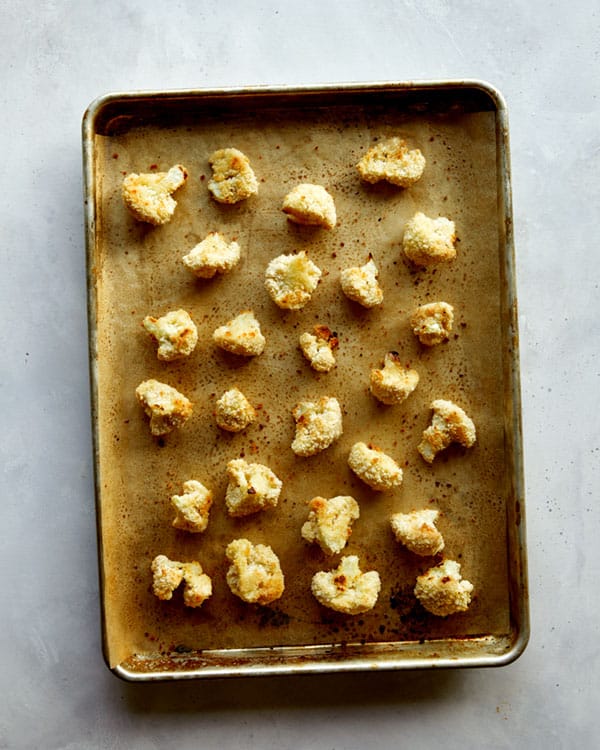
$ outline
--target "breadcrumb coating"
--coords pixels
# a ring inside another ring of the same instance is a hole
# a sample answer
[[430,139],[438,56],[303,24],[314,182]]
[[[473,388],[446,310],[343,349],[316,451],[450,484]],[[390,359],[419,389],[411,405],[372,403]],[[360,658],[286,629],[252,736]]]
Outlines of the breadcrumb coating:
[[208,525],[210,508],[213,502],[213,493],[197,480],[189,480],[183,483],[183,494],[171,496],[171,502],[176,512],[172,526],[178,529],[194,533],[199,533],[205,531]]
[[225,500],[228,514],[233,517],[242,517],[277,506],[282,487],[282,482],[270,468],[262,464],[256,463],[248,463],[243,459],[233,459],[227,465],[227,471],[229,478]]
[[397,513],[392,515],[390,521],[393,533],[397,541],[404,545],[409,551],[421,556],[434,556],[444,549],[444,538],[435,525],[439,512],[435,509],[424,509],[422,510],[415,510],[409,513]]
[[173,361],[190,355],[196,347],[198,339],[197,328],[188,312],[182,309],[170,311],[163,316],[158,318],[151,316],[145,316],[142,324],[145,329],[158,343],[157,356],[160,361]]
[[243,356],[258,356],[263,352],[266,342],[261,332],[260,325],[256,319],[252,310],[242,312],[224,325],[217,328],[213,334],[213,340],[217,346],[231,353]]
[[280,308],[298,310],[304,307],[309,301],[318,284],[322,274],[321,269],[309,259],[304,250],[296,254],[281,255],[271,260],[266,269],[265,276],[265,286],[270,297]]
[[471,594],[474,588],[472,583],[462,578],[460,572],[461,564],[452,560],[446,560],[440,565],[432,568],[417,578],[414,594],[424,608],[435,615],[443,617],[459,612],[466,611],[471,601]]
[[192,414],[193,405],[187,398],[173,387],[153,379],[150,379],[141,383],[136,389],[136,396],[150,420],[150,430],[152,435],[159,436],[169,433],[174,429],[182,426]]
[[336,335],[326,325],[315,325],[313,334],[306,332],[302,333],[299,338],[299,345],[303,354],[310,363],[311,367],[318,372],[328,372],[335,366],[336,362],[334,352],[338,347],[339,341]]
[[217,273],[222,274],[227,273],[237,265],[241,256],[240,245],[235,241],[229,242],[220,232],[211,232],[199,243],[192,248],[182,259],[183,264],[197,277],[207,279],[213,278]]
[[312,184],[299,184],[284,197],[282,209],[290,220],[299,224],[321,226],[331,230],[336,224],[336,211],[334,199],[323,186]]
[[411,186],[421,178],[426,164],[425,158],[419,149],[409,149],[405,141],[399,137],[391,137],[377,143],[369,149],[356,166],[362,179],[370,183],[376,183],[383,180],[404,188]]
[[218,149],[210,156],[209,161],[213,171],[212,177],[208,184],[208,190],[216,201],[226,204],[234,204],[246,199],[258,192],[258,182],[247,156],[237,149],[233,148]]
[[370,610],[375,606],[381,587],[380,577],[377,571],[362,572],[359,566],[359,558],[353,555],[342,557],[338,567],[334,570],[317,572],[313,577],[311,587],[312,593],[321,605],[345,614],[356,615]]
[[456,257],[456,238],[454,222],[445,217],[431,218],[418,211],[406,224],[403,237],[403,250],[407,258],[416,265],[425,267],[452,260]]
[[158,226],[169,222],[174,213],[177,203],[172,197],[172,193],[184,184],[188,176],[188,172],[184,166],[179,164],[170,168],[168,172],[136,173],[130,173],[124,178],[122,186],[122,197],[126,206],[136,220]]
[[370,375],[370,390],[373,396],[386,405],[393,405],[401,403],[414,391],[418,384],[420,378],[416,370],[406,368],[401,364],[400,357],[397,352],[388,352],[384,358],[383,367],[379,369],[372,369]]
[[421,343],[426,346],[433,346],[442,343],[448,339],[453,327],[454,315],[454,310],[451,305],[445,302],[433,302],[421,306],[416,309],[412,315],[410,321],[413,332],[418,338]]
[[254,545],[248,540],[243,538],[232,541],[226,548],[226,555],[231,564],[225,577],[232,593],[237,596],[245,602],[266,605],[281,597],[284,591],[284,578],[280,565],[279,559],[270,546],[260,544]]
[[318,496],[310,500],[308,520],[303,524],[301,531],[302,537],[309,542],[318,544],[325,554],[337,554],[344,548],[352,532],[352,523],[360,517],[359,505],[352,496],[338,496],[328,499]]
[[353,267],[342,270],[340,277],[341,287],[344,294],[351,300],[360,304],[366,308],[372,308],[382,303],[383,299],[383,292],[378,282],[378,269],[371,255],[368,262],[361,267]]
[[295,454],[302,456],[311,456],[331,446],[343,433],[342,416],[340,405],[336,398],[324,396],[320,398],[318,402],[300,402],[294,408],[292,413],[296,424],[296,434],[291,446]]
[[403,480],[403,472],[394,459],[376,447],[371,445],[367,446],[364,442],[357,442],[353,446],[348,457],[348,464],[351,469],[358,477],[375,491],[385,491],[401,485]]
[[153,592],[161,600],[171,600],[174,590],[184,581],[183,601],[186,606],[194,608],[200,607],[212,594],[212,583],[210,577],[204,573],[200,563],[195,561],[184,563],[171,560],[164,555],[157,555],[150,566],[153,576]]
[[423,432],[422,440],[417,449],[425,461],[431,464],[438,453],[446,448],[452,443],[458,443],[466,448],[472,447],[476,440],[476,430],[473,422],[462,409],[449,400],[437,399],[430,404],[433,411],[431,425]]
[[238,388],[234,387],[226,391],[216,402],[215,416],[217,425],[222,429],[231,432],[240,432],[250,425],[255,420],[257,415],[255,410],[246,397]]

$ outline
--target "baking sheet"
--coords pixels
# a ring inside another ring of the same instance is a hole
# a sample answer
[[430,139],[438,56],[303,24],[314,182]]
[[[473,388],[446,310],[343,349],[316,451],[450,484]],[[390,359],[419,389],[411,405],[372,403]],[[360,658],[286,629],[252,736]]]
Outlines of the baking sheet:
[[[498,660],[524,636],[523,552],[515,526],[515,493],[518,486],[518,413],[515,409],[514,311],[507,309],[506,240],[497,108],[476,105],[460,86],[437,106],[431,105],[432,88],[403,101],[402,88],[386,87],[376,97],[360,92],[326,92],[320,98],[244,96],[189,97],[113,99],[95,111],[91,176],[94,227],[90,247],[92,355],[95,404],[99,524],[106,656],[110,666],[142,671],[141,661],[202,676],[201,660],[208,650],[247,656],[260,648],[299,647],[308,662],[322,648],[385,644],[386,653],[402,644],[401,661],[411,667],[423,641],[438,643],[435,655],[461,660],[456,644],[479,638],[497,640]],[[313,573],[336,566],[339,556],[329,557],[299,537],[310,498],[351,493],[360,504],[361,514],[343,554],[358,554],[362,569],[380,571],[382,591],[374,611],[352,618],[322,608],[309,593]],[[463,575],[476,586],[468,612],[440,619],[426,613],[411,595],[415,579],[433,560],[414,556],[394,541],[389,525],[390,514],[427,506],[439,508],[446,556],[460,561]],[[287,585],[283,597],[268,607],[246,605],[231,594],[225,582],[225,546],[238,536],[271,545],[280,558]],[[122,204],[120,187],[124,174],[165,169],[182,162],[191,176],[175,196],[178,206],[170,224],[156,228],[133,221]],[[227,461],[240,456],[269,465],[285,483],[277,509],[242,519],[229,519],[223,505]],[[359,180],[354,166],[374,140],[398,134],[422,150],[428,162],[423,178],[407,191],[383,184],[369,186]],[[405,262],[399,249],[404,224],[417,210],[454,219],[459,239],[457,260],[436,269],[418,272]],[[304,249],[325,274],[311,302],[301,311],[285,312],[273,305],[264,288],[264,268],[274,256]],[[335,395],[344,409],[344,436],[328,450],[311,458],[297,458],[290,449],[295,427],[290,413],[297,401]],[[479,437],[473,449],[450,448],[429,467],[415,451],[435,397],[459,403],[475,421]],[[179,593],[168,603],[152,596],[150,562],[159,553],[181,561],[199,560],[213,580],[214,595],[198,611],[184,607]],[[236,206],[220,206],[208,196],[209,156],[217,147],[236,146],[249,156],[260,183],[259,194]],[[134,394],[137,384],[152,377],[174,386],[194,401],[194,415],[183,428],[161,439],[152,438]],[[182,363],[162,363],[140,320],[182,307],[190,312],[199,329],[199,343],[192,356]],[[280,210],[283,196],[300,181],[322,184],[334,195],[339,224],[331,231],[293,225]],[[357,440],[372,441],[399,461],[405,470],[403,486],[390,493],[373,493],[349,471],[345,458]],[[240,243],[243,259],[232,273],[207,281],[195,280],[180,259],[210,231],[219,231]],[[403,405],[385,408],[368,394],[369,373],[393,349],[420,373],[420,385]],[[212,344],[211,331],[241,311],[253,308],[268,342],[263,356],[246,360],[221,352]],[[208,531],[196,536],[173,529],[169,497],[194,477],[215,491]],[[449,343],[425,350],[411,333],[408,320],[415,306],[440,299],[455,305],[455,329]],[[376,259],[385,296],[382,306],[365,311],[340,294],[339,273],[345,267],[363,264],[371,252]],[[212,414],[217,397],[236,384],[260,410],[257,422],[240,435],[228,435],[217,428]],[[329,375],[312,372],[296,345],[299,334],[324,322],[340,336],[336,367]]]

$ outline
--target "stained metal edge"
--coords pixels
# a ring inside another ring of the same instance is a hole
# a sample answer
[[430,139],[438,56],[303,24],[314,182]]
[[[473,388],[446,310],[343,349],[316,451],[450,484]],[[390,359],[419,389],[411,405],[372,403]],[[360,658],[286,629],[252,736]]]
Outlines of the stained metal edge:
[[489,97],[497,114],[498,176],[500,183],[505,231],[504,246],[505,278],[510,281],[505,288],[505,301],[509,315],[513,342],[508,360],[508,374],[511,385],[511,422],[514,426],[511,456],[514,466],[515,491],[520,504],[517,543],[518,581],[513,581],[510,604],[512,645],[501,655],[429,659],[394,659],[381,663],[366,659],[353,659],[342,662],[319,659],[296,665],[246,665],[235,668],[214,667],[206,670],[170,670],[152,673],[135,672],[121,664],[111,667],[108,655],[105,603],[101,595],[102,645],[103,656],[108,668],[119,678],[132,682],[160,681],[164,680],[276,675],[281,674],[422,669],[504,666],[513,662],[524,652],[530,637],[525,524],[523,453],[516,283],[516,267],[514,241],[507,107],[503,95],[493,85],[482,79],[430,80],[331,83],[290,86],[286,85],[188,89],[120,91],[109,92],[94,99],[86,109],[82,121],[86,253],[88,285],[88,335],[89,345],[92,434],[94,457],[94,476],[100,591],[104,590],[99,473],[98,391],[96,309],[97,298],[93,264],[96,236],[95,190],[94,177],[94,146],[95,124],[104,107],[113,102],[150,98],[163,99],[210,96],[249,97],[259,94],[278,95],[333,93],[343,90],[363,93],[390,90],[479,89]]

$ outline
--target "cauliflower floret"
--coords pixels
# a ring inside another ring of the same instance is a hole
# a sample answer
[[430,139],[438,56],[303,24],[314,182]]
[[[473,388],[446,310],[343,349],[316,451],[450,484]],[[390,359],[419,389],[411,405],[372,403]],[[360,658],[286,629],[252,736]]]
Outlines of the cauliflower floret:
[[185,584],[183,594],[184,605],[191,607],[200,607],[212,594],[212,583],[210,577],[204,573],[200,564],[196,561],[185,563],[170,560],[164,555],[157,555],[151,565],[153,576],[153,592],[160,600],[171,600],[174,591],[183,580]]
[[217,400],[215,414],[217,425],[222,429],[231,432],[239,432],[243,430],[256,419],[256,411],[241,391],[235,387],[226,392]]
[[145,317],[142,324],[145,329],[158,343],[157,358],[163,361],[171,361],[188,356],[192,353],[196,346],[198,338],[197,328],[187,311],[181,309],[168,312],[163,316],[158,318],[150,316]]
[[352,496],[338,496],[328,499],[319,496],[312,499],[309,505],[310,509],[308,519],[303,525],[301,531],[302,537],[309,542],[316,542],[326,554],[337,554],[344,548],[352,532],[352,522],[360,517],[359,505]]
[[456,256],[456,238],[454,222],[444,217],[433,219],[418,211],[406,224],[403,239],[403,249],[406,256],[413,264],[420,266],[430,266],[441,262],[453,260]]
[[271,298],[280,308],[297,310],[303,308],[309,301],[318,284],[322,274],[321,270],[307,257],[305,251],[296,254],[282,255],[275,258],[268,264],[265,274],[265,286]]
[[334,350],[339,346],[339,341],[336,335],[326,325],[314,325],[314,334],[306,332],[302,333],[299,338],[299,344],[302,352],[314,370],[320,372],[328,372],[336,365]]
[[410,322],[414,333],[419,339],[422,344],[426,346],[431,346],[439,344],[448,339],[453,326],[454,316],[453,306],[445,302],[434,302],[423,305],[417,308],[411,317]]
[[439,514],[439,510],[431,509],[415,510],[409,513],[395,513],[390,520],[392,529],[396,540],[406,546],[408,550],[418,555],[425,556],[432,556],[438,554],[444,547],[443,537],[436,527],[435,522]]
[[453,442],[459,443],[466,448],[472,447],[476,440],[476,430],[473,422],[462,409],[449,400],[436,399],[430,404],[433,411],[432,421],[429,427],[423,432],[422,440],[417,449],[425,461],[431,464],[438,453],[446,448]]
[[460,569],[460,564],[452,560],[446,560],[440,565],[432,568],[418,578],[413,592],[424,608],[433,614],[444,617],[454,613],[466,611],[471,601],[471,593],[474,587],[472,583],[461,578]]
[[176,512],[176,516],[172,525],[176,528],[194,533],[203,532],[207,528],[209,517],[209,512],[213,502],[213,494],[200,481],[190,480],[183,483],[183,494],[171,496],[171,502]]
[[258,192],[258,182],[246,155],[234,148],[216,150],[208,159],[214,174],[208,184],[208,190],[216,201],[226,204],[234,204],[251,196]]
[[215,330],[213,334],[213,341],[221,348],[231,353],[243,356],[257,356],[263,352],[266,341],[261,332],[259,323],[254,316],[253,311],[249,310],[242,312],[237,316]]
[[136,397],[146,413],[150,418],[150,430],[152,435],[159,436],[166,434],[183,425],[192,414],[192,403],[182,394],[172,387],[153,379],[150,379],[141,383],[136,389]]
[[279,559],[270,546],[260,544],[254,545],[248,540],[243,538],[232,541],[226,548],[226,555],[231,564],[226,575],[226,579],[232,593],[246,602],[266,605],[282,596],[284,589],[284,578],[280,565]]
[[341,408],[336,398],[324,396],[317,402],[300,402],[294,408],[292,413],[296,424],[296,435],[291,447],[295,454],[302,456],[311,456],[327,448],[342,435],[343,431]]
[[370,391],[378,400],[387,405],[401,404],[415,389],[419,381],[419,374],[414,369],[405,369],[400,362],[400,356],[395,352],[388,352],[384,358],[383,369],[371,369],[370,380]]
[[371,308],[380,304],[383,300],[383,292],[377,280],[378,276],[378,268],[370,255],[368,262],[361,267],[353,267],[342,270],[340,280],[343,293],[351,300],[360,304],[366,308]]
[[328,572],[324,571],[317,572],[313,577],[311,587],[312,592],[319,603],[336,611],[351,615],[358,614],[371,610],[375,606],[381,587],[380,577],[377,571],[371,571],[364,573],[360,570],[358,556],[351,555],[342,557],[338,568]]
[[227,465],[227,471],[229,478],[225,499],[227,510],[230,516],[237,517],[247,516],[262,510],[276,507],[281,492],[282,482],[269,467],[256,463],[248,463],[243,459],[233,459]]
[[370,183],[374,183],[385,180],[395,185],[405,188],[410,186],[419,180],[424,170],[426,162],[425,158],[419,149],[409,150],[405,141],[398,137],[392,137],[381,141],[372,146],[357,164],[357,168],[362,179]]
[[371,445],[367,446],[364,442],[358,442],[353,445],[348,458],[348,465],[357,476],[374,490],[379,491],[385,491],[401,485],[403,478],[403,471],[392,458],[376,447]]
[[333,198],[323,186],[312,184],[299,184],[285,196],[282,208],[290,220],[298,224],[322,226],[331,230],[336,224],[336,211]]
[[197,277],[207,279],[213,278],[218,273],[223,274],[234,268],[241,258],[240,246],[236,241],[228,242],[224,236],[218,232],[211,232],[186,255],[181,259],[185,266]]
[[156,172],[143,174],[131,173],[124,178],[122,188],[122,195],[125,205],[137,220],[158,226],[167,223],[172,217],[177,204],[171,194],[184,184],[188,175],[187,170],[181,165],[175,165],[166,172]]

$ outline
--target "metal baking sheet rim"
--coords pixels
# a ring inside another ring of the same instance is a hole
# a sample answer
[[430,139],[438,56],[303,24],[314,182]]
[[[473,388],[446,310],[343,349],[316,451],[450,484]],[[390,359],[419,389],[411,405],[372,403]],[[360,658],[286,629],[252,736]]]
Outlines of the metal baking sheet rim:
[[[165,91],[130,91],[109,93],[96,98],[85,111],[82,124],[84,212],[87,269],[89,361],[98,555],[102,560],[103,546],[100,530],[100,481],[97,407],[98,403],[96,300],[93,264],[96,236],[94,161],[94,139],[97,119],[107,105],[122,102],[214,98],[227,98],[263,96],[323,95],[335,97],[336,93],[374,93],[476,90],[489,98],[496,114],[497,151],[501,228],[504,252],[503,282],[504,306],[507,316],[507,349],[505,381],[511,385],[506,404],[507,422],[513,429],[506,435],[510,443],[515,497],[507,503],[507,532],[509,557],[512,561],[510,581],[510,610],[511,632],[502,638],[487,635],[456,640],[455,644],[447,639],[420,642],[420,656],[402,655],[409,648],[414,651],[414,642],[365,645],[306,646],[205,652],[191,657],[171,655],[166,659],[134,658],[111,668],[107,658],[102,569],[99,565],[103,653],[108,668],[119,678],[133,682],[187,679],[397,670],[439,668],[496,667],[510,664],[524,652],[530,637],[524,497],[524,486],[515,258],[507,107],[502,94],[488,82],[475,79],[459,80],[392,81],[304,86],[267,86],[215,89],[181,89]],[[457,655],[445,656],[440,652],[455,647]]]

